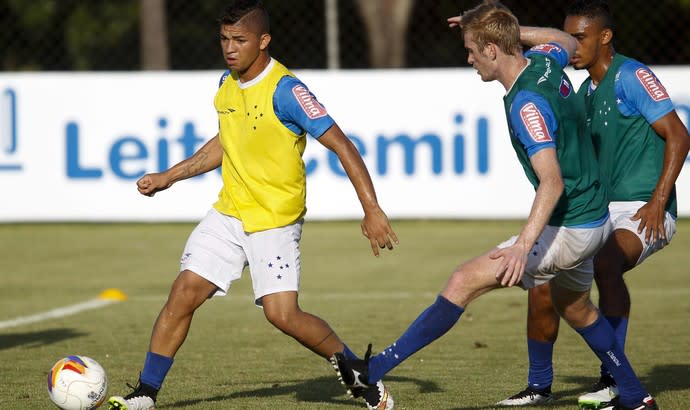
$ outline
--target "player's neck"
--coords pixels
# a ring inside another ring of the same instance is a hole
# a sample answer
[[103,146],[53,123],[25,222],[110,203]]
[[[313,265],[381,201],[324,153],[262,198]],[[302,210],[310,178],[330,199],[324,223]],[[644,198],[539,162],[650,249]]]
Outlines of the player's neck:
[[261,52],[257,58],[247,70],[239,74],[239,80],[242,84],[252,80],[262,73],[265,68],[267,67],[271,60],[270,55],[266,52]]
[[613,47],[609,47],[604,50],[602,54],[592,66],[588,70],[593,83],[597,85],[600,83],[608,71],[609,68],[615,55],[615,51]]
[[509,56],[510,61],[507,61],[506,64],[502,64],[503,70],[500,71],[497,80],[503,85],[508,93],[517,79],[524,70],[529,64],[529,60],[521,54],[514,56]]

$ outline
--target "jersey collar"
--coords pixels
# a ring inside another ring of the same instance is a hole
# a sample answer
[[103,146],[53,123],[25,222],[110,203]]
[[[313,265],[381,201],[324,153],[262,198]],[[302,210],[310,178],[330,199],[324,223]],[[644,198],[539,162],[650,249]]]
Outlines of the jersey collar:
[[253,79],[249,81],[244,83],[240,82],[239,77],[236,81],[240,89],[245,89],[250,87],[259,82],[268,75],[268,74],[272,69],[275,64],[275,60],[271,57],[269,62],[262,72]]

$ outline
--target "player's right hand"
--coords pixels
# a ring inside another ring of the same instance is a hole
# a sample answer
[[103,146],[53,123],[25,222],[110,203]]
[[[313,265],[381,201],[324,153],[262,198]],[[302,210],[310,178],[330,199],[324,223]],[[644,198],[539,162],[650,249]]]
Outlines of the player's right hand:
[[140,194],[151,197],[154,196],[156,192],[162,191],[170,187],[172,183],[168,177],[163,173],[153,173],[145,175],[137,181],[137,188]]
[[461,23],[462,19],[462,16],[455,16],[447,18],[447,21],[449,25],[449,27],[459,27]]
[[489,258],[495,260],[499,261],[495,274],[496,280],[504,287],[511,287],[517,285],[523,277],[527,261],[527,251],[521,246],[517,244],[504,248],[497,248],[489,253]]

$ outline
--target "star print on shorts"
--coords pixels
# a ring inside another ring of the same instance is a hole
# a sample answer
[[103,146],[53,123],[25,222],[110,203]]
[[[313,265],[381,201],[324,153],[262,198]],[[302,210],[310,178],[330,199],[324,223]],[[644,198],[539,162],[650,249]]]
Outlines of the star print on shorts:
[[287,270],[291,266],[287,262],[283,261],[283,258],[279,255],[268,262],[269,271],[274,272],[276,276],[279,280],[283,278],[281,271]]

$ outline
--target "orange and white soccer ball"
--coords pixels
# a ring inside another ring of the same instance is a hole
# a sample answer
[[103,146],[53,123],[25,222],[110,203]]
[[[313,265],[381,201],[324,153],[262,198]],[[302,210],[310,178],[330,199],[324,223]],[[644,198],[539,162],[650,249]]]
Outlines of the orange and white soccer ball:
[[108,386],[106,373],[100,364],[93,359],[85,356],[71,355],[57,361],[48,374],[47,386],[50,399],[62,410],[86,410],[95,409],[103,403],[106,397]]

